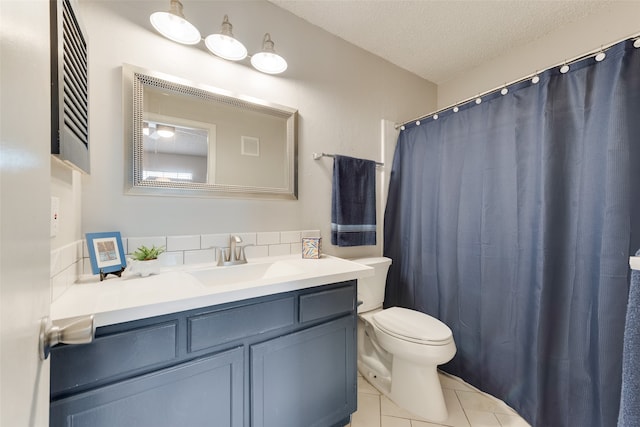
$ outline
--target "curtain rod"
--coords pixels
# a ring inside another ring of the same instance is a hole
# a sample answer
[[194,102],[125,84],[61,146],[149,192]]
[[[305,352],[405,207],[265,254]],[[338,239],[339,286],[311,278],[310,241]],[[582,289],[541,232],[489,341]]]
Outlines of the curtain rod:
[[[330,154],[322,152],[320,153],[313,153],[313,159],[316,160],[317,160],[323,157],[329,157],[334,158],[335,156],[335,154]],[[384,166],[384,163],[379,162],[375,162],[376,165],[379,166]]]
[[443,108],[438,109],[426,114],[404,122],[399,124],[394,124],[395,130],[408,124],[428,118],[450,109],[458,107],[507,87],[533,78],[545,71],[559,66],[568,65],[591,56],[595,56],[600,53],[623,41],[635,39],[633,47],[640,48],[640,33],[636,33],[605,45],[601,45],[599,49],[595,49],[583,54],[556,64],[547,68],[505,84],[499,86],[487,91],[478,94]]

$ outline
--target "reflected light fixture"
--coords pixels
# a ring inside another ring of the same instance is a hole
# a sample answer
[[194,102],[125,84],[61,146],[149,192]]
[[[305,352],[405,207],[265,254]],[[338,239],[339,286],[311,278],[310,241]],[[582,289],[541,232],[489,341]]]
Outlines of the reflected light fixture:
[[150,133],[149,123],[145,121],[144,123],[143,121],[143,135],[148,136]]
[[161,34],[171,40],[180,43],[190,45],[195,45],[201,41],[201,35],[197,28],[187,21],[184,16],[182,3],[178,0],[170,0],[170,8],[168,12],[156,12],[150,15],[150,21],[154,28]]
[[235,61],[241,60],[247,57],[247,50],[243,44],[233,37],[232,31],[233,25],[229,22],[228,15],[225,15],[222,24],[220,33],[210,35],[206,37],[205,42],[206,47],[214,54],[225,59]]
[[262,51],[256,54],[251,57],[251,64],[260,71],[270,74],[278,74],[284,72],[287,68],[288,64],[282,57],[275,52],[274,44],[269,33],[266,33],[263,39]]
[[156,128],[156,130],[157,134],[161,137],[167,138],[171,137],[175,135],[175,128],[172,126],[170,126],[158,124]]

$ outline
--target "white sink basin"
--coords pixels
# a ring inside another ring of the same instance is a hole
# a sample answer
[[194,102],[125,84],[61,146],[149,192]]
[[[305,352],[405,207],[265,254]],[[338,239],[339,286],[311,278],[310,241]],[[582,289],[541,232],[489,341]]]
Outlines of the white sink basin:
[[230,266],[222,266],[209,268],[200,270],[191,271],[188,273],[195,278],[205,286],[213,286],[235,284],[245,282],[257,281],[267,279],[292,277],[304,273],[303,265],[298,265],[294,260],[281,260],[273,262],[251,263]]

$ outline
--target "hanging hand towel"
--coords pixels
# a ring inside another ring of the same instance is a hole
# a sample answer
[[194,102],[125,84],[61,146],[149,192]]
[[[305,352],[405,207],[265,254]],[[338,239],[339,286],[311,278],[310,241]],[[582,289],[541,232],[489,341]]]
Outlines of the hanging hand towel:
[[375,184],[376,162],[344,156],[334,155],[333,176],[331,228],[331,244],[339,246],[349,246],[376,245],[376,205]]
[[[618,427],[636,427],[640,425],[640,393],[637,392],[640,390],[640,271],[633,269],[631,277],[624,335],[622,373],[622,384],[621,399],[618,422]],[[640,249],[635,255],[640,257]]]

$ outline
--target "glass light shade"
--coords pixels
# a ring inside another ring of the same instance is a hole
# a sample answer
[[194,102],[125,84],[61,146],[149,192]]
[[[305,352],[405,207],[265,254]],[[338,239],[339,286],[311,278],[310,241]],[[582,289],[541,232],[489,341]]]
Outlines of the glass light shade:
[[243,44],[234,38],[223,34],[213,34],[205,37],[205,45],[212,53],[225,59],[236,61],[246,58],[247,54],[247,50]]
[[182,11],[183,7],[179,0],[171,0],[169,12],[155,12],[150,17],[150,21],[153,26],[160,34],[173,41],[183,44],[193,45],[201,42],[201,36],[199,30],[185,19]]
[[157,125],[156,131],[159,136],[164,138],[168,138],[174,136],[175,134],[175,128],[171,126],[163,125]]
[[221,32],[217,34],[211,34],[205,38],[205,46],[214,54],[225,59],[236,61],[246,58],[247,54],[247,50],[243,44],[233,37],[232,30],[233,27],[229,21],[228,16],[225,14],[221,28]]
[[269,33],[264,35],[262,51],[256,54],[251,57],[251,63],[253,67],[262,72],[269,74],[278,74],[283,72],[287,69],[288,65],[285,59],[276,53],[274,48],[274,44],[270,37]]

